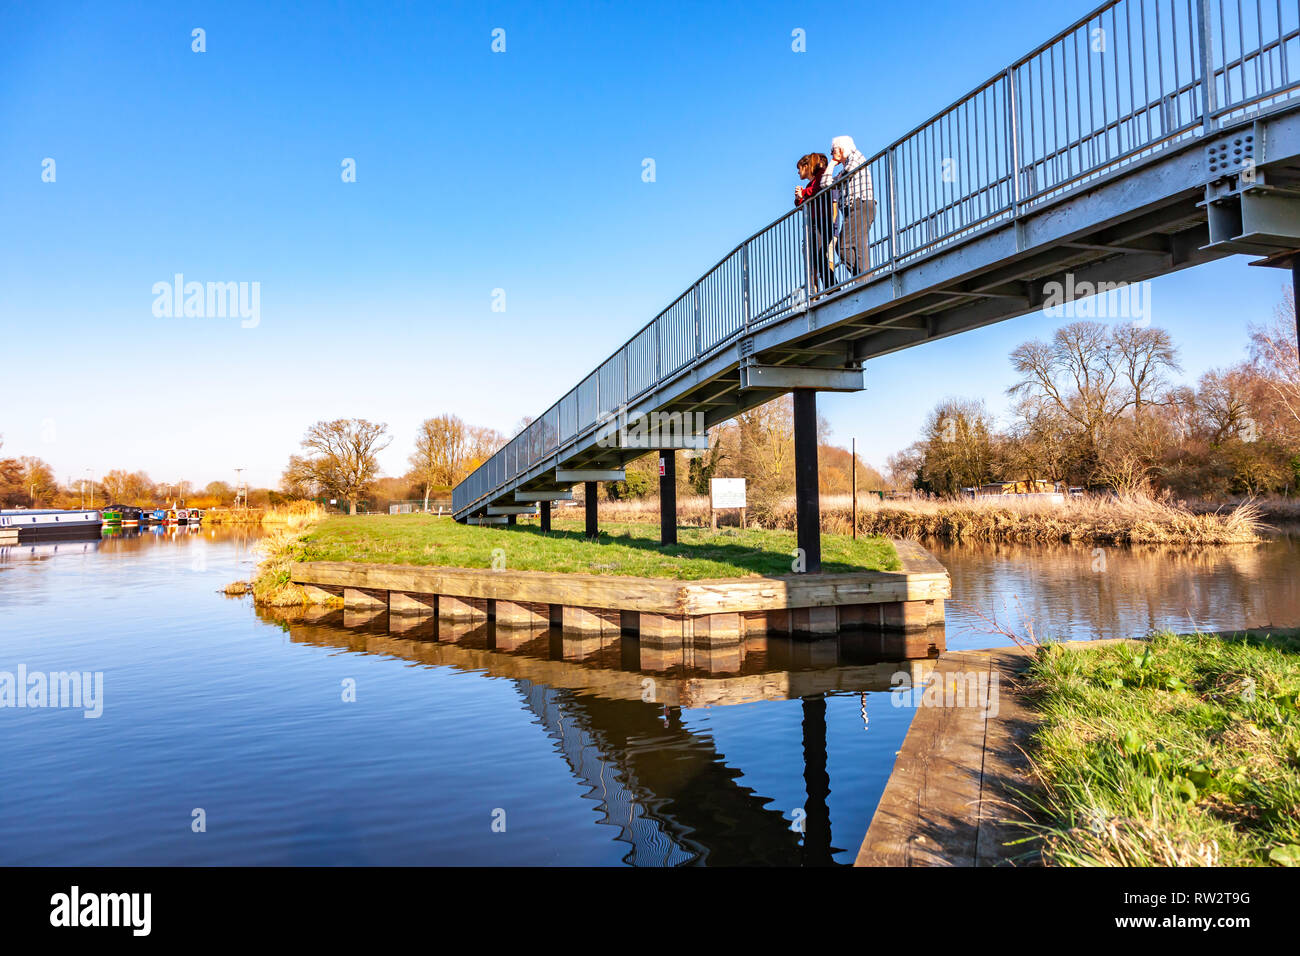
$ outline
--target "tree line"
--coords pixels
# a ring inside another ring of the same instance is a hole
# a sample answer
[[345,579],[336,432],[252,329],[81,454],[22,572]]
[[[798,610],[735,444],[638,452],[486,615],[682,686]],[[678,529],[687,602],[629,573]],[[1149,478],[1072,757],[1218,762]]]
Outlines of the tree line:
[[[999,425],[980,398],[946,397],[928,415],[920,441],[889,457],[886,476],[830,441],[826,420],[818,420],[819,474],[822,494],[848,493],[856,471],[859,490],[910,489],[948,497],[991,482],[1044,480],[1095,489],[1159,492],[1209,499],[1269,493],[1293,495],[1300,486],[1300,364],[1294,332],[1294,305],[1288,297],[1269,323],[1250,326],[1249,354],[1236,364],[1206,372],[1193,384],[1181,382],[1178,350],[1166,329],[1136,324],[1076,321],[1058,327],[1050,339],[1024,342],[1009,357],[1018,378],[1007,391],[1013,400],[1010,422]],[[421,422],[403,476],[382,477],[377,455],[393,441],[386,424],[356,418],[319,421],[310,427],[282,473],[280,489],[252,489],[248,504],[257,507],[293,499],[325,497],[346,503],[350,512],[378,490],[403,500],[440,498],[505,444],[507,435],[446,412]],[[678,493],[708,494],[710,478],[745,477],[755,518],[794,493],[793,399],[786,395],[710,428],[708,449],[686,454],[686,467],[678,469]],[[79,507],[84,502],[150,505],[180,499],[201,507],[232,504],[236,489],[221,480],[193,489],[188,482],[154,482],[144,472],[115,469],[95,481],[59,483],[49,465],[35,457],[0,458],[0,507]],[[656,453],[628,464],[624,481],[602,484],[602,494],[613,499],[652,497],[659,491]],[[516,435],[531,421],[525,417],[515,428]]]
[[[468,424],[455,414],[442,414],[425,420],[417,431],[408,470],[400,477],[381,478],[377,455],[393,441],[386,424],[358,418],[316,422],[304,435],[300,453],[291,456],[282,476],[281,491],[290,497],[327,498],[346,503],[349,513],[356,513],[358,504],[383,491],[390,498],[421,499],[427,510],[431,496],[442,497],[508,442],[507,436],[496,429]],[[749,504],[756,517],[794,491],[793,414],[791,397],[787,396],[744,413],[709,430],[708,450],[687,453],[687,467],[677,469],[679,493],[707,494],[711,477],[747,477]],[[819,422],[820,483],[823,494],[849,493],[852,486],[853,460],[848,450],[830,444],[827,424],[823,418]],[[658,454],[652,453],[628,464],[623,481],[602,483],[600,492],[610,500],[656,497],[658,493]],[[858,458],[858,486],[862,491],[883,489],[885,482],[879,472]],[[517,435],[532,419],[524,418],[514,427]]]
[[1026,341],[1011,352],[1010,362],[1018,378],[1007,391],[1013,401],[1010,421],[1000,427],[979,398],[947,397],[929,413],[920,441],[889,458],[888,473],[892,484],[947,497],[987,483],[1041,479],[1096,490],[1159,493],[1209,500],[1264,494],[1294,495],[1300,484],[1300,364],[1297,359],[1293,303],[1288,298],[1268,323],[1250,326],[1249,355],[1232,365],[1207,371],[1194,383],[1180,381],[1179,351],[1167,329],[1134,324],[1075,321],[1059,327],[1050,339]]
[[[286,495],[298,498],[327,498],[346,503],[350,514],[355,514],[359,503],[371,496],[381,482],[378,454],[392,443],[387,424],[360,419],[338,419],[318,422],[310,427],[301,442],[301,454],[292,454],[282,475],[281,488]],[[449,494],[452,487],[504,445],[506,438],[495,429],[469,425],[456,415],[443,414],[425,420],[417,431],[414,450],[408,458],[409,469],[401,478],[387,480],[389,494],[406,492],[401,497],[421,497],[427,510],[431,496]]]
[[[112,470],[99,477],[70,478],[60,483],[51,466],[37,456],[0,457],[0,508],[40,508],[67,509],[114,504],[154,507],[178,500],[199,508],[228,507],[235,504],[237,489],[226,481],[213,481],[201,486],[186,480],[156,482],[143,471]],[[287,498],[277,489],[260,488],[248,490],[247,503],[250,507],[265,507],[281,503]]]

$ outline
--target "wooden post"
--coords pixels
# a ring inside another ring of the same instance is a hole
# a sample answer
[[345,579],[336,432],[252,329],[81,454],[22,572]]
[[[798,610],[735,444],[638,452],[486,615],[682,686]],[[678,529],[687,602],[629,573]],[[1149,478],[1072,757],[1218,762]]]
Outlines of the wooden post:
[[674,545],[678,543],[677,530],[676,487],[676,464],[675,449],[662,449],[660,453],[661,472],[659,481],[661,534],[661,545]]
[[803,555],[806,573],[820,573],[820,510],[819,505],[816,390],[800,388],[793,391],[796,517],[797,523],[797,544]]
[[851,443],[852,469],[852,536],[855,541],[857,538],[857,470],[856,447],[856,438],[852,438]]
[[597,505],[597,481],[586,481],[584,485],[585,511],[586,522],[585,533],[586,537],[593,539],[598,536]]
[[542,532],[551,532],[551,511],[552,503],[548,500],[539,503],[540,513],[540,526]]

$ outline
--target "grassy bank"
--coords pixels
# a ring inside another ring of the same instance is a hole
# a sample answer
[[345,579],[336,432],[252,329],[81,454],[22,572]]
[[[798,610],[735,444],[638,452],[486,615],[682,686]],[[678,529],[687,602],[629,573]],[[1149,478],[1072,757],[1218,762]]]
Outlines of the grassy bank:
[[[948,500],[908,499],[884,502],[872,495],[858,498],[858,534],[914,539],[1005,541],[1032,543],[1073,542],[1104,544],[1182,544],[1205,545],[1251,543],[1259,541],[1262,528],[1260,513],[1250,502],[1217,512],[1192,509],[1142,495],[1071,498],[1060,504],[1006,497]],[[658,521],[658,501],[600,502],[601,521]],[[852,531],[852,507],[849,495],[824,495],[821,500],[823,531],[846,535]],[[770,529],[791,530],[796,526],[793,497],[774,506],[753,519]],[[679,498],[679,519],[685,524],[706,525],[709,519],[707,497]],[[735,521],[734,513],[724,513],[724,520]]]
[[306,592],[290,580],[292,568],[298,562],[304,560],[306,529],[277,528],[272,530],[257,542],[255,547],[261,558],[252,582],[236,581],[227,586],[224,593],[234,596],[251,593],[256,604],[280,608],[308,604]]
[[1092,648],[1055,645],[1040,650],[1027,675],[1026,698],[1042,719],[1030,746],[1035,782],[1041,789],[1029,800],[1039,821],[1029,826],[1041,837],[1043,861],[1050,865],[1175,866],[1300,865],[1300,631],[1230,636],[1159,634],[1143,644],[1121,644]]
[[235,596],[251,593],[256,603],[266,606],[286,607],[308,603],[303,588],[289,581],[292,565],[304,559],[305,537],[313,526],[324,518],[325,511],[314,502],[295,502],[263,513],[261,522],[267,533],[255,544],[255,550],[262,556],[252,581],[234,581],[225,588],[225,594]]
[[[447,518],[413,515],[336,517],[325,519],[302,538],[301,560],[343,561],[481,568],[493,567],[494,558],[512,570],[643,576],[686,580],[791,573],[796,537],[791,531],[681,528],[677,546],[661,547],[658,526],[629,522],[603,524],[599,539],[587,541],[578,522],[558,520],[552,533],[544,534],[534,526],[499,527],[459,525]],[[898,570],[901,566],[892,544],[886,539],[825,535],[822,542],[822,568],[827,573],[869,570]]]

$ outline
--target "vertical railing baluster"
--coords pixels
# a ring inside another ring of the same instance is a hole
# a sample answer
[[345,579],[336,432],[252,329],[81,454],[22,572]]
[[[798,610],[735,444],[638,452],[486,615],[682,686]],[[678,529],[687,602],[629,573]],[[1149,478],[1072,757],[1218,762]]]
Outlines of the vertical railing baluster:
[[888,150],[887,161],[887,189],[889,222],[888,226],[889,256],[891,274],[896,270],[897,256],[896,164],[895,159],[895,148],[891,146]]
[[1202,95],[1201,100],[1203,133],[1209,136],[1213,131],[1216,92],[1214,87],[1215,79],[1213,64],[1213,40],[1211,26],[1211,0],[1197,0],[1196,6],[1198,21],[1198,44],[1202,78]]
[[663,365],[662,358],[662,323],[658,318],[655,322],[655,347],[654,380],[656,388],[661,381],[663,373],[662,370]]
[[701,353],[702,332],[700,292],[701,283],[697,283],[693,288],[694,308],[694,356],[697,360]]
[[1021,200],[1019,124],[1017,114],[1018,98],[1016,94],[1015,67],[1010,67],[1006,73],[1008,86],[1007,95],[1004,99],[1009,111],[1008,125],[1010,153],[1013,179],[1012,205],[1013,217],[1019,217]]
[[809,310],[811,306],[812,290],[811,233],[808,222],[807,212],[801,209],[796,218],[799,219],[802,239],[802,254],[804,273],[804,296],[803,306],[805,310]]
[[750,297],[749,260],[748,252],[750,243],[746,242],[742,246],[742,327],[747,330],[750,323],[751,312],[750,307]]

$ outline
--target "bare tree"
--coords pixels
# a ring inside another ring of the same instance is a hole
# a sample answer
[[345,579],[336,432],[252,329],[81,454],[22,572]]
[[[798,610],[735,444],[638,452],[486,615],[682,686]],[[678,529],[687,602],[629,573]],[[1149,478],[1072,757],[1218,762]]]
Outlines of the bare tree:
[[234,491],[228,482],[218,480],[214,480],[204,487],[203,494],[206,496],[216,500],[219,505],[225,505],[233,501],[234,497]]
[[109,503],[130,504],[135,505],[152,503],[154,495],[154,484],[147,474],[141,471],[130,472],[120,469],[108,471],[100,482]]
[[764,510],[772,507],[794,491],[794,452],[793,397],[785,395],[736,416],[737,447],[733,460],[738,473],[748,479],[750,508],[761,519]]
[[1168,331],[1158,328],[1123,324],[1112,327],[1111,334],[1112,359],[1127,386],[1127,392],[1121,412],[1131,406],[1135,417],[1141,417],[1144,409],[1151,405],[1167,403],[1171,386],[1167,373],[1182,371],[1177,359],[1177,350]]
[[506,438],[498,430],[483,426],[469,426],[467,434],[467,459],[464,472],[472,471],[488,459],[505,444]]
[[1112,430],[1125,415],[1140,418],[1148,407],[1168,402],[1168,372],[1178,370],[1177,353],[1167,332],[1161,329],[1078,321],[1058,327],[1050,343],[1033,340],[1014,349],[1011,363],[1022,378],[1007,391],[1020,399],[1021,414],[1029,421],[1058,422],[1072,448],[1070,456],[1080,478],[1095,477],[1104,450],[1111,445]]
[[39,502],[45,502],[47,507],[58,495],[59,491],[57,481],[51,467],[41,459],[34,457],[23,457],[18,460],[23,468],[22,482],[28,493],[30,507],[36,508]]
[[[9,507],[23,503],[28,495],[22,484],[24,472],[21,462],[17,459],[11,458],[0,458],[0,507]],[[0,448],[4,442],[0,439]]]
[[424,486],[424,508],[427,512],[431,485],[453,485],[463,477],[469,442],[466,426],[460,418],[453,415],[445,414],[423,421],[417,434],[415,449],[409,457],[413,477]]
[[1205,440],[1212,445],[1218,445],[1228,438],[1235,435],[1250,422],[1249,384],[1245,371],[1239,368],[1225,370],[1210,370],[1201,377],[1195,396],[1195,420]]
[[1072,435],[1072,425],[1060,410],[1049,403],[1026,397],[1017,404],[1018,415],[1001,443],[1001,473],[1004,478],[1022,480],[1044,479],[1058,481],[1080,476],[1071,472],[1079,441]]
[[316,497],[324,491],[315,479],[313,471],[304,456],[291,455],[288,463],[281,476],[280,489],[289,499],[306,499]]
[[1078,428],[1093,445],[1108,424],[1119,415],[1122,405],[1115,395],[1118,370],[1113,361],[1109,331],[1103,323],[1077,321],[1058,328],[1050,344],[1035,340],[1018,346],[1011,354],[1012,366],[1023,377],[1007,391],[1012,395],[1034,399],[1053,408]]
[[387,436],[387,425],[360,419],[339,419],[331,421],[320,421],[310,427],[301,444],[307,455],[291,457],[285,476],[287,485],[311,486],[348,502],[350,514],[355,514],[358,501],[379,473],[378,455],[392,440]]
[[1283,303],[1277,308],[1272,323],[1265,325],[1251,325],[1250,330],[1251,341],[1250,345],[1251,365],[1288,417],[1300,426],[1300,351],[1298,347],[1295,305],[1292,292],[1288,289]]
[[924,454],[921,466],[921,476],[924,484],[930,492],[955,497],[964,487],[977,487],[991,479],[994,457],[992,420],[981,401],[950,398],[940,402],[930,414],[925,425]]
[[924,443],[916,442],[904,449],[888,456],[886,463],[888,483],[895,490],[912,490],[920,479],[924,458]]

